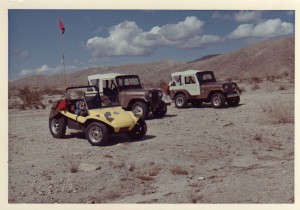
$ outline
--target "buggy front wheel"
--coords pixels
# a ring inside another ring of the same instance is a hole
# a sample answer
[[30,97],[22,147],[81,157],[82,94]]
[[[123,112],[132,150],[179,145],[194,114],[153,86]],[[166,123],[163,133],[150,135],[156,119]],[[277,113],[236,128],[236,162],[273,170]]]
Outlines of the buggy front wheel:
[[128,137],[129,137],[134,140],[138,140],[142,139],[145,135],[147,131],[147,126],[146,122],[142,119],[140,119],[136,124],[133,129],[127,132]]
[[105,145],[108,139],[108,132],[106,126],[103,124],[98,122],[94,122],[89,125],[88,126],[86,130],[86,137],[91,145],[96,146],[100,146]]

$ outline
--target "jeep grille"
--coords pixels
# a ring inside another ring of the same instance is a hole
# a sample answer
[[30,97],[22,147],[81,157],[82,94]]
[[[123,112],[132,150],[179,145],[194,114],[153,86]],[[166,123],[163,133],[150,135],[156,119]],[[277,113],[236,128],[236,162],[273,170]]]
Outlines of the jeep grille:
[[156,103],[160,101],[160,99],[158,95],[158,90],[154,90],[152,93],[152,102]]

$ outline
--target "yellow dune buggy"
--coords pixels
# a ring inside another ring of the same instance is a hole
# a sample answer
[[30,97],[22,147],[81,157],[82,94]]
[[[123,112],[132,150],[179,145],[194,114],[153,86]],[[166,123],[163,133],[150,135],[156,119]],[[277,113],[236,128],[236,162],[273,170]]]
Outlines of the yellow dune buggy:
[[[86,137],[90,144],[94,146],[101,146],[107,143],[110,133],[126,133],[131,139],[136,140],[142,139],[145,135],[147,131],[147,126],[145,121],[140,118],[141,114],[138,110],[128,111],[123,110],[120,105],[112,102],[109,97],[99,93],[98,87],[92,86],[79,86],[77,87],[70,87],[66,89],[66,97],[56,102],[52,105],[49,117],[49,126],[50,132],[54,138],[64,138],[66,132],[66,128],[85,131]],[[78,113],[78,104],[85,104],[85,109]]]

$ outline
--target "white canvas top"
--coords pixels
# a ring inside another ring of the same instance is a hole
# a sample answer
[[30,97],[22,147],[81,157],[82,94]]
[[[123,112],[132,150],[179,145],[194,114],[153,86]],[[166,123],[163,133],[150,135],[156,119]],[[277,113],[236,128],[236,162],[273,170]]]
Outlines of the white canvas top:
[[99,79],[106,80],[115,79],[116,76],[120,76],[125,74],[115,73],[104,73],[102,74],[96,74],[88,76],[88,80]]
[[172,78],[173,76],[182,75],[195,75],[196,73],[205,71],[207,70],[185,70],[187,71],[175,72],[171,73]]

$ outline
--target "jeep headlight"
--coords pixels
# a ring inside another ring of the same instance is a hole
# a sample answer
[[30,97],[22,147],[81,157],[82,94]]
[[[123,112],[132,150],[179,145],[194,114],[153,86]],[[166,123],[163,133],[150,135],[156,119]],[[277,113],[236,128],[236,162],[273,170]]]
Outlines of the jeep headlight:
[[111,113],[110,112],[106,112],[104,115],[107,120],[111,119]]
[[152,96],[152,92],[149,92],[148,95],[151,99]]
[[232,84],[232,85],[233,90],[236,86],[235,84]]
[[225,90],[229,88],[230,87],[226,84],[225,86],[224,84],[224,88]]
[[163,97],[162,96],[162,92],[160,90],[158,93],[159,98]]

